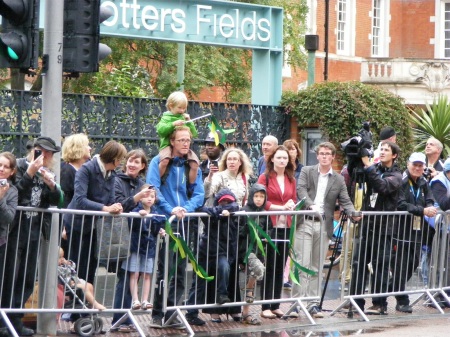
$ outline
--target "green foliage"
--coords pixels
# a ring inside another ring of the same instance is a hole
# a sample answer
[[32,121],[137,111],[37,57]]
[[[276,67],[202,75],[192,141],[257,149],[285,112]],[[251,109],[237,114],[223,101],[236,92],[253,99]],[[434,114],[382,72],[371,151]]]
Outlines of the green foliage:
[[411,110],[411,124],[414,125],[413,130],[416,146],[416,150],[420,151],[424,151],[427,139],[433,137],[439,140],[444,146],[443,152],[444,158],[450,155],[450,103],[447,96],[441,95],[436,99],[434,100],[432,105],[426,104],[426,110],[421,108],[418,112]]
[[[108,58],[102,61],[100,73],[88,74],[81,74],[80,78],[76,79],[64,80],[64,91],[69,92],[100,94],[108,94],[115,91],[116,83],[123,93],[130,92],[136,97],[149,97],[146,89],[140,91],[142,75],[132,76],[131,72],[145,69],[149,77],[149,81],[156,97],[164,98],[182,85],[191,99],[198,99],[199,94],[205,89],[220,88],[223,95],[222,100],[229,102],[235,102],[246,103],[250,102],[251,90],[252,52],[245,49],[223,48],[202,45],[186,44],[185,51],[185,70],[183,83],[179,83],[177,78],[178,60],[178,44],[174,43],[140,39],[106,38],[101,41],[111,47],[112,53]],[[303,48],[306,17],[308,9],[305,0],[292,1],[288,0],[245,0],[241,2],[279,7],[284,8],[284,23],[283,30],[285,46],[290,45],[290,51],[287,56],[287,62],[294,68],[306,69],[306,56]],[[131,76],[128,80],[124,78],[127,74]]]
[[313,126],[319,128],[325,138],[330,139],[340,151],[340,144],[351,137],[356,135],[361,128],[364,121],[370,121],[373,136],[374,148],[378,143],[379,131],[385,126],[391,126],[395,128],[397,133],[397,142],[400,146],[402,151],[401,159],[403,163],[412,151],[412,136],[408,110],[404,105],[402,98],[376,86],[365,85],[358,82],[325,82],[312,85],[303,91],[284,93],[280,104],[286,111],[296,118],[301,129]]

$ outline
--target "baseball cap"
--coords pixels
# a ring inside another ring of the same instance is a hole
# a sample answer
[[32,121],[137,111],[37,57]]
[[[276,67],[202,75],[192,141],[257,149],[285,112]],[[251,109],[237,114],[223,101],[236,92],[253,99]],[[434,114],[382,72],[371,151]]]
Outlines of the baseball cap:
[[234,197],[234,196],[227,194],[223,195],[218,201],[218,203],[219,203],[223,201],[228,201],[232,202],[236,201]]
[[416,162],[420,162],[424,164],[426,164],[426,158],[425,154],[419,152],[415,152],[411,154],[408,160],[408,161],[412,163]]

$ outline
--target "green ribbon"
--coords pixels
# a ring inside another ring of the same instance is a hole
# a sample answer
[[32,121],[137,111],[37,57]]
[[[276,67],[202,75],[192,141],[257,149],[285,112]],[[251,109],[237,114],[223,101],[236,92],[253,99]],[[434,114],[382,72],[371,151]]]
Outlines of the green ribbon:
[[[190,261],[193,269],[196,274],[207,281],[210,281],[214,279],[214,276],[208,276],[206,271],[198,263],[193,253],[188,246],[184,239],[175,235],[172,230],[170,222],[166,220],[165,229],[166,233],[172,238],[172,243],[171,241],[170,247],[174,252],[178,251],[182,259],[183,258],[187,257]],[[174,273],[171,271],[171,275]]]
[[57,207],[59,209],[63,208],[64,204],[64,193],[61,187],[58,183],[55,183],[56,187],[59,191],[59,199]]
[[[297,255],[294,249],[294,245],[296,228],[296,222],[297,214],[294,214],[292,218],[289,241],[289,247],[288,252],[291,260],[290,265],[290,275],[292,282],[298,285],[300,284],[299,279],[300,272],[304,272],[309,275],[313,276],[318,273],[300,265],[297,261]],[[306,201],[306,196],[298,203],[294,210],[299,212],[303,207]]]
[[248,250],[244,258],[244,263],[247,265],[248,257],[253,250],[254,245],[256,241],[256,243],[263,256],[266,256],[264,248],[260,236],[267,240],[268,244],[279,254],[279,252],[276,246],[270,237],[251,217],[247,215],[248,219],[248,225],[250,237]]

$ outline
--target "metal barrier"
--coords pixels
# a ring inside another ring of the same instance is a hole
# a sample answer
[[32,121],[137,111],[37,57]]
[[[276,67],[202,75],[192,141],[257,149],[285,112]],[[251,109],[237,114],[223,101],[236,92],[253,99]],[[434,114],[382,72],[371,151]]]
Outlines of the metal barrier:
[[[289,303],[284,318],[300,308],[311,324],[316,324],[308,309],[308,305],[319,302],[322,289],[322,270],[328,248],[328,239],[318,242],[320,259],[303,266],[310,269],[312,273],[291,274],[301,287],[307,283],[315,288],[296,297],[279,295],[283,281],[283,271],[288,255],[294,261],[290,268],[295,271],[304,259],[301,248],[304,244],[301,233],[309,223],[317,222],[319,237],[324,238],[323,219],[311,211],[289,212],[238,212],[229,217],[214,218],[204,213],[190,213],[183,221],[174,219],[158,224],[159,217],[151,215],[143,217],[133,213],[114,216],[101,212],[51,209],[47,210],[19,207],[17,213],[21,224],[12,231],[6,244],[2,279],[0,316],[15,337],[12,322],[23,314],[40,313],[53,314],[74,320],[74,314],[79,314],[75,328],[85,333],[97,333],[102,330],[101,316],[114,314],[112,329],[129,320],[134,324],[141,336],[146,336],[135,314],[162,314],[162,327],[169,327],[173,323],[180,323],[192,336],[194,332],[186,317],[201,310],[212,313],[239,315],[243,307],[260,305],[271,309],[282,303]],[[358,305],[365,298],[382,299],[388,296],[402,297],[414,294],[423,295],[408,304],[414,306],[423,296],[443,314],[435,298],[439,294],[450,304],[446,291],[450,289],[448,280],[449,256],[448,214],[441,212],[435,222],[436,233],[433,238],[431,252],[424,251],[412,218],[405,212],[366,212],[351,238],[347,230],[341,260],[353,267],[349,295],[344,294],[345,276],[341,281],[342,286],[341,301],[332,315],[349,303],[364,320],[368,321],[366,314]],[[132,310],[129,295],[129,274],[122,269],[122,263],[127,260],[133,242],[144,242],[142,227],[148,219],[154,220],[156,228],[163,226],[167,234],[163,237],[157,236],[153,274],[148,301],[154,305],[152,310]],[[66,257],[76,263],[76,275],[69,269],[64,271],[57,268],[58,255],[42,255],[41,245],[52,241],[43,220],[45,216],[64,218],[66,226],[75,228],[76,219],[81,219],[78,236],[71,232],[67,241],[61,239],[61,230],[57,241],[60,247],[66,247]],[[255,228],[260,223],[269,223],[269,217],[296,215],[296,220],[291,228],[292,235],[288,229]],[[264,276],[255,274],[248,261],[252,252],[265,268]],[[428,266],[427,285],[422,278],[411,277],[420,263]],[[93,284],[95,300],[107,309],[99,311],[88,292],[93,292],[86,283],[79,283],[79,278]],[[59,296],[52,305],[43,305],[45,298],[54,296],[56,290]],[[137,236],[131,237],[129,224],[133,219]],[[346,252],[353,245],[352,261],[348,260]],[[56,279],[60,281],[55,288],[50,281]],[[251,278],[255,278],[255,286],[249,286]],[[37,275],[43,282],[37,285]],[[248,230],[238,238],[242,229]]]
[[[346,252],[352,245],[353,253],[349,262],[348,254],[344,254],[344,265],[350,265],[352,270],[349,295],[343,296],[343,302],[333,311],[331,316],[344,307],[350,307],[349,317],[353,317],[353,309],[366,321],[370,321],[366,315],[375,314],[384,314],[387,310],[387,296],[395,296],[397,311],[410,313],[415,305],[426,297],[425,302],[433,306],[443,314],[444,312],[434,297],[439,295],[450,305],[449,299],[445,292],[449,287],[448,277],[449,255],[448,214],[441,212],[435,218],[424,221],[420,218],[406,212],[364,212],[364,216],[354,232],[354,236],[350,236],[350,231],[345,232]],[[372,298],[372,307],[365,307],[366,298]],[[421,295],[410,302],[409,295],[419,294]],[[345,267],[341,276],[345,280]]]

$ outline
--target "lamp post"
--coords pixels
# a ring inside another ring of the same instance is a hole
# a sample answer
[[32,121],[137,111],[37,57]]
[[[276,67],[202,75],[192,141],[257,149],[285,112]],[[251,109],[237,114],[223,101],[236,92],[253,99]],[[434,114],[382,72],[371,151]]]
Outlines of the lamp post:
[[324,81],[328,81],[328,41],[329,21],[329,0],[325,0],[325,21],[324,26],[325,30],[324,35],[324,49],[325,53],[324,66]]

